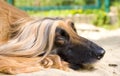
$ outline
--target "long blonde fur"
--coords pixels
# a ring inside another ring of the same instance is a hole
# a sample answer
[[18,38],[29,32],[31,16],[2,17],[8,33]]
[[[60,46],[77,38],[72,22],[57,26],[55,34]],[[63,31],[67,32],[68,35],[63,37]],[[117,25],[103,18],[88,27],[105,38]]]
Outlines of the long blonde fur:
[[15,37],[7,43],[0,47],[0,54],[4,55],[13,56],[23,56],[30,57],[37,56],[45,52],[47,53],[47,52],[49,53],[51,49],[52,51],[55,35],[55,31],[57,27],[59,27],[66,30],[71,36],[70,36],[73,41],[74,39],[75,34],[76,36],[77,37],[76,33],[74,33],[72,29],[67,25],[66,25],[64,21],[60,20],[58,20],[46,19],[41,21],[41,19],[30,19],[32,20],[27,22],[23,25],[20,26],[24,26],[20,28],[20,33],[19,31],[16,37]]
[[[0,72],[12,74],[16,74],[19,73],[36,71],[41,69],[41,67],[46,68],[46,66],[52,67],[60,69],[61,68],[63,69],[62,65],[63,66],[65,67],[66,64],[63,64],[66,62],[61,61],[60,57],[56,55],[52,55],[51,57],[50,53],[55,47],[54,48],[55,33],[56,27],[59,27],[66,30],[69,34],[70,32],[71,41],[75,42],[76,40],[73,38],[77,37],[70,27],[69,26],[68,27],[66,22],[62,20],[46,19],[42,19],[42,20],[38,18],[30,18],[28,14],[10,5],[3,1],[0,1]],[[45,55],[41,57],[38,57],[38,55],[42,54],[45,53]],[[47,63],[46,65],[46,61],[47,59]]]
[[[0,63],[6,65],[6,67],[12,68],[14,67],[8,66],[9,65],[12,65],[14,61],[14,64],[17,66],[13,68],[16,69],[14,68],[19,69],[19,70],[19,74],[21,72],[29,72],[37,70],[35,68],[30,70],[22,71],[20,69],[22,68],[23,68],[24,59],[28,58],[28,62],[30,60],[31,63],[24,61],[31,66],[28,67],[33,66],[30,64],[37,64],[43,62],[45,58],[49,58],[50,52],[52,52],[53,49],[55,49],[54,44],[55,36],[55,32],[57,27],[64,29],[69,35],[72,42],[77,42],[78,36],[66,22],[62,20],[56,19],[57,20],[53,19],[45,18],[47,19],[31,18],[24,18],[26,19],[22,19],[16,22],[14,25],[18,25],[19,27],[13,32],[18,31],[17,35],[10,40],[6,43],[5,44],[0,46],[0,57],[1,59]],[[39,58],[38,55],[42,54],[45,53],[45,55]],[[7,69],[9,74],[10,73],[13,74],[13,70],[11,73],[11,71]],[[21,59],[21,63],[18,63],[20,59]],[[6,55],[8,59],[7,61],[6,61]],[[2,65],[0,65],[0,68],[4,66]],[[60,63],[60,60],[61,59],[57,58],[59,61]],[[8,61],[10,61],[10,63],[8,64],[7,62]],[[4,72],[4,69],[0,71]],[[14,74],[18,72],[15,72],[14,70]],[[13,58],[9,58],[10,57],[14,57]],[[37,59],[36,61],[36,57],[38,57]],[[15,57],[18,57],[18,59],[16,58]],[[35,62],[34,60],[35,57]],[[52,64],[51,66],[53,66]],[[21,68],[18,68],[19,67]]]
[[[61,69],[65,69],[65,65],[67,67],[66,63],[61,60],[59,56],[55,55],[51,55],[50,52],[55,49],[54,45],[55,31],[57,27],[59,27],[63,29],[67,32],[68,32],[71,38],[70,38],[72,42],[77,42],[77,40],[75,40],[78,36],[74,32],[68,25],[64,20],[46,19],[32,18],[31,19],[27,13],[16,8],[11,5],[7,4],[5,1],[1,0],[0,1],[0,72],[12,74],[22,73],[36,71],[41,69],[42,68],[46,68],[51,67]],[[38,58],[38,55],[42,54],[44,53],[46,54]]]

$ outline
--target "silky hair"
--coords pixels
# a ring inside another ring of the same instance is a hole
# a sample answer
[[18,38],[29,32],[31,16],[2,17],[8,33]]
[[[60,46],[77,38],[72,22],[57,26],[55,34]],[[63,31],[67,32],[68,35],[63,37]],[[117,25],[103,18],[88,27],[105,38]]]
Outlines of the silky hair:
[[42,19],[38,18],[30,18],[30,16],[25,12],[16,8],[2,0],[0,0],[0,40],[0,71],[1,73],[14,74],[30,72],[37,71],[43,68],[48,68],[48,67],[52,68],[63,69],[67,66],[65,62],[61,60],[61,58],[56,54],[49,54],[56,48],[54,43],[55,39],[55,32],[57,29],[55,28],[60,28],[64,30],[69,34],[70,38],[71,41],[76,43],[77,41],[78,36],[74,32],[70,26],[69,28],[67,21],[64,20],[59,18],[46,18]]
[[58,27],[64,30],[69,34],[70,38],[71,41],[73,42],[77,42],[77,40],[79,37],[72,29],[71,27],[67,25],[67,23],[63,20],[62,19],[48,18],[41,19],[37,18],[24,18],[26,19],[22,19],[16,22],[15,25],[19,25],[19,27],[18,27],[13,31],[18,31],[17,35],[10,40],[5,44],[0,46],[0,55],[8,56],[27,57],[35,57],[43,53],[45,53],[45,56],[44,54],[43,58],[47,56],[52,50],[54,48],[55,32],[57,27]]
[[12,24],[18,20],[25,17],[29,17],[29,15],[25,12],[19,9],[18,9],[15,7],[9,4],[4,0],[0,0],[0,46],[2,43],[6,43],[10,38],[10,33],[11,35],[10,31],[12,26],[13,28]]

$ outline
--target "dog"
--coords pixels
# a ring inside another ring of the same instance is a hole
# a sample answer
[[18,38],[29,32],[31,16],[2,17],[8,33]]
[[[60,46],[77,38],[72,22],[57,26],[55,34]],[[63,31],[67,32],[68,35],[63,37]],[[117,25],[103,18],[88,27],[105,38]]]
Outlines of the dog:
[[[69,67],[75,70],[77,70],[81,68],[84,68],[84,65],[91,64],[99,60],[104,56],[105,52],[105,50],[101,47],[95,43],[87,39],[80,36],[79,35],[78,42],[76,43],[74,43],[69,40],[69,36],[67,32],[64,31],[66,30],[58,29],[56,31],[57,35],[56,33],[56,39],[54,39],[59,41],[58,42],[62,42],[63,43],[62,45],[59,43],[57,43],[57,41],[55,43],[59,48],[57,49],[57,53],[63,60],[68,62],[69,63]],[[74,30],[77,34],[76,29],[73,22],[72,21],[70,22],[69,20],[69,23],[73,30]]]
[[[54,65],[54,64],[49,65],[49,66],[60,69],[59,68],[64,66],[64,67],[67,66],[66,63],[67,62],[70,68],[74,69],[76,70],[80,68],[85,64],[91,64],[99,60],[103,57],[105,53],[104,49],[91,41],[82,37],[77,34],[76,29],[73,22],[71,22],[71,21],[59,18],[42,18],[44,19],[36,18],[32,18],[27,15],[23,13],[21,13],[18,10],[14,9],[12,10],[15,10],[11,13],[14,13],[18,11],[20,14],[23,14],[23,16],[17,17],[9,16],[13,14],[7,15],[7,16],[11,18],[4,17],[7,18],[3,20],[7,23],[2,23],[0,31],[4,33],[0,33],[1,38],[0,39],[0,44],[1,42],[0,49],[0,60],[1,58],[0,65],[0,71],[3,72],[7,73],[14,74],[25,72],[30,72],[35,71],[41,68],[42,67],[38,68],[36,67],[41,66],[46,67],[46,65],[44,66],[45,61],[46,63],[45,59],[49,60],[48,63],[52,61],[54,62],[52,63],[57,63],[55,62],[62,63],[55,66]],[[33,67],[34,66],[32,65],[36,63],[37,65],[33,68],[35,69],[27,70],[27,68]],[[2,8],[7,7],[5,8],[9,8],[7,4],[5,3],[3,4],[5,4]],[[13,21],[9,21],[11,22],[10,24],[8,20],[14,19],[15,17],[15,20]],[[4,27],[5,25],[5,27],[9,26],[10,27],[9,29],[5,28]],[[3,29],[9,32],[2,31]],[[26,70],[23,71],[23,67],[25,69],[26,67]],[[11,66],[13,65],[14,62],[15,67]],[[10,6],[10,8],[15,8],[11,6]],[[61,67],[58,68],[58,66],[59,66]],[[59,57],[60,55],[61,59]],[[1,19],[2,21],[2,16]],[[9,64],[7,63],[10,62]],[[4,44],[3,42],[4,40]],[[56,56],[57,54],[57,58]],[[62,61],[63,59],[63,63]]]

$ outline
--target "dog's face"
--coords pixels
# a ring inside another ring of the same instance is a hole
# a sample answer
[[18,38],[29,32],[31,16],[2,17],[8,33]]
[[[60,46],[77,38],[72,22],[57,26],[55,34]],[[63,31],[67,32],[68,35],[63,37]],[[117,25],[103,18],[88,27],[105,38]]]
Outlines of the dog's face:
[[104,49],[91,41],[85,38],[81,37],[79,37],[79,42],[77,43],[72,43],[69,39],[69,35],[63,30],[59,28],[56,30],[55,44],[58,48],[57,49],[57,53],[63,60],[68,62],[69,63],[71,68],[76,70],[80,68],[85,64],[90,64],[96,62],[96,61],[101,59],[104,55],[105,53]]

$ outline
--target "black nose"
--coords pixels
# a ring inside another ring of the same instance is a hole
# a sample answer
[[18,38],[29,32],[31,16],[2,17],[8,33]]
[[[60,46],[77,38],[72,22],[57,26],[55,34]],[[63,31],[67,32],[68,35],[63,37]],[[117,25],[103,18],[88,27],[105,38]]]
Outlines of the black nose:
[[98,50],[96,54],[97,58],[97,59],[101,59],[104,55],[105,54],[105,50],[99,50],[99,52]]

